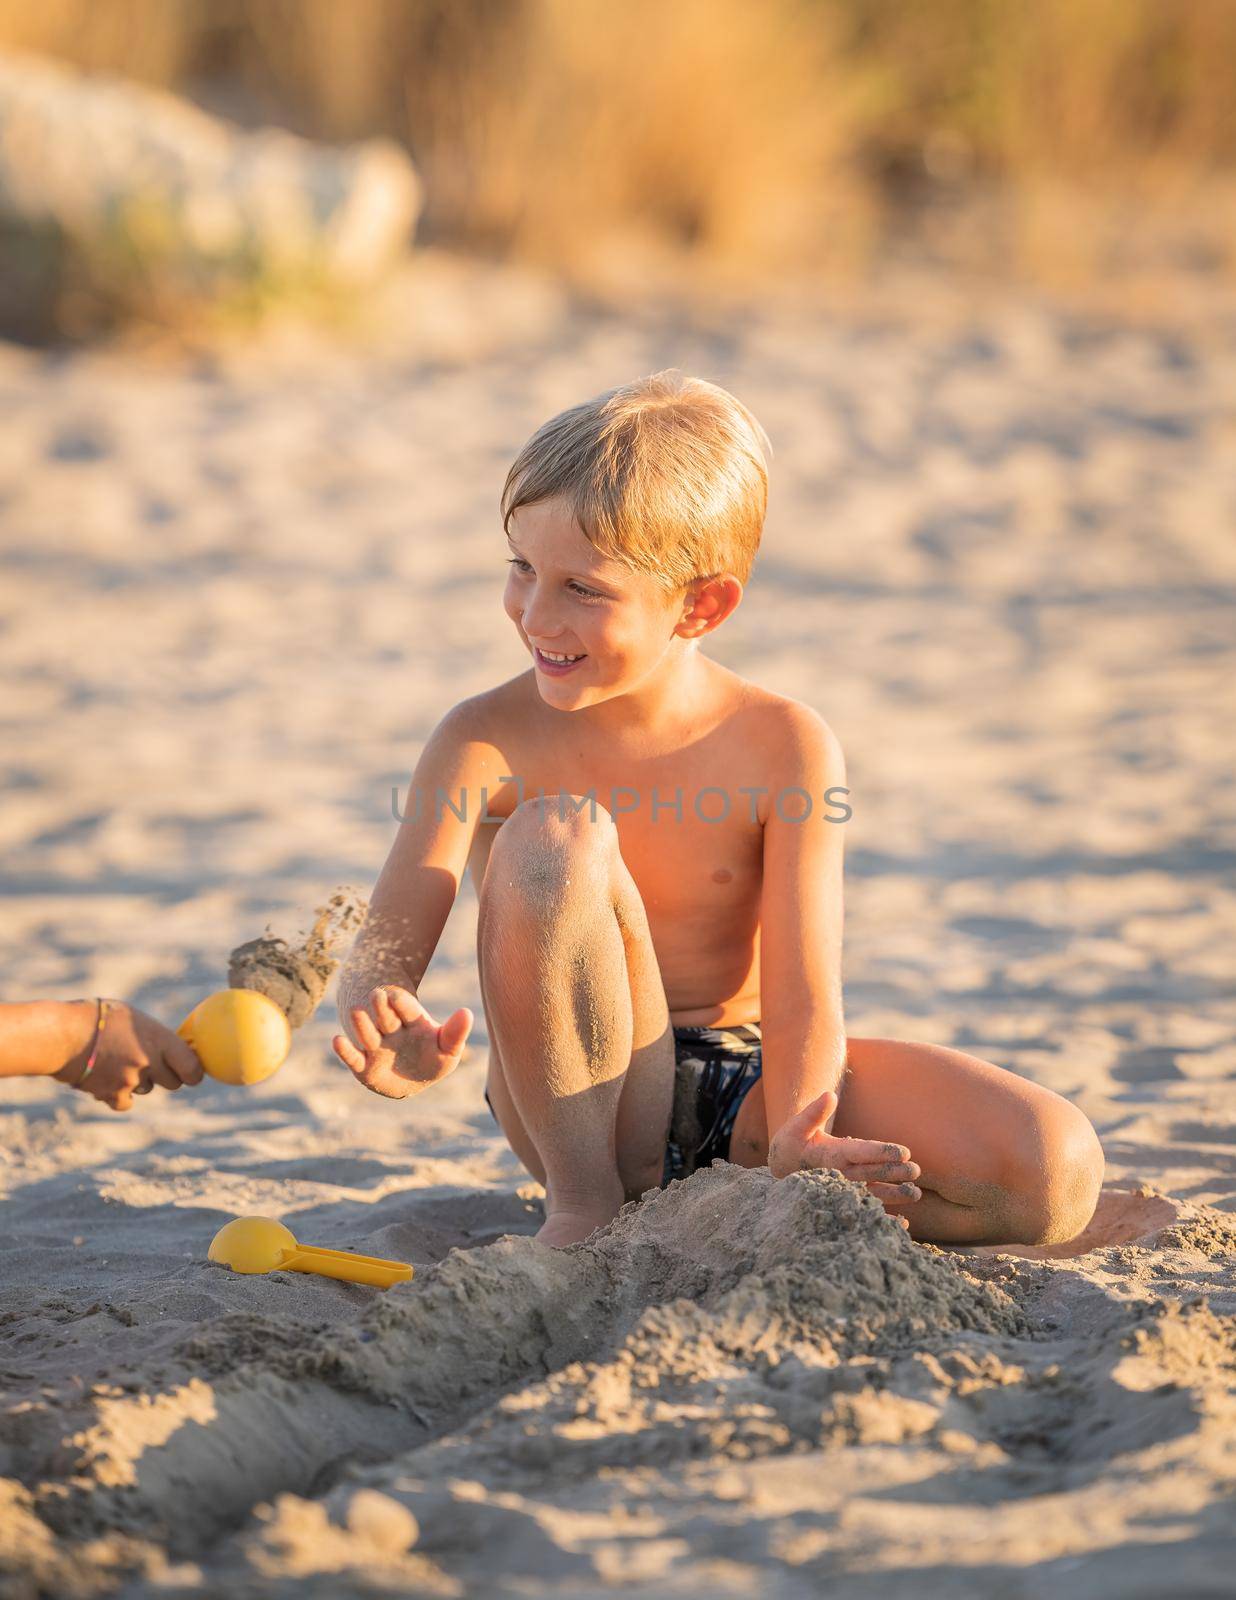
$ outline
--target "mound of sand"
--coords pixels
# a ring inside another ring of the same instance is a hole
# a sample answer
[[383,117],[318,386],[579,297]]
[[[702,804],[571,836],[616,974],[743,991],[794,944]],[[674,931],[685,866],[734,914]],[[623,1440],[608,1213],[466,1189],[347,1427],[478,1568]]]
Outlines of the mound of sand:
[[[775,1184],[768,1172],[719,1166],[631,1206],[584,1247],[555,1252],[527,1238],[507,1237],[479,1252],[452,1252],[404,1293],[379,1297],[352,1326],[308,1327],[279,1314],[279,1274],[269,1278],[271,1315],[236,1315],[210,1320],[178,1346],[162,1393],[105,1393],[93,1425],[81,1432],[70,1506],[41,1488],[57,1531],[85,1535],[119,1527],[164,1529],[172,1553],[195,1554],[225,1527],[282,1488],[309,1485],[335,1460],[451,1434],[506,1395],[492,1443],[478,1440],[477,1469],[496,1453],[513,1464],[502,1421],[521,1411],[511,1397],[555,1373],[537,1406],[565,1422],[577,1412],[579,1395],[601,1383],[601,1408],[619,1424],[604,1465],[686,1456],[714,1447],[718,1407],[736,1384],[794,1400],[820,1390],[821,1375],[856,1357],[884,1356],[960,1333],[1015,1335],[1025,1324],[1007,1291],[975,1280],[957,1259],[913,1244],[868,1193],[830,1174],[803,1174]],[[698,1421],[667,1430],[645,1424],[667,1410]],[[792,1434],[755,1425],[771,1449],[788,1446]],[[531,1463],[543,1467],[547,1437],[524,1446]],[[188,1478],[198,1486],[190,1505],[183,1492]],[[646,1435],[630,1450],[632,1431]]]
[[552,1253],[531,1239],[508,1237],[482,1252],[454,1252],[419,1280],[419,1291],[378,1301],[345,1343],[336,1328],[289,1346],[271,1344],[267,1326],[241,1318],[212,1323],[183,1347],[186,1358],[208,1373],[234,1372],[237,1352],[290,1379],[321,1378],[452,1426],[478,1401],[620,1341],[670,1352],[666,1373],[688,1383],[725,1361],[751,1364],[792,1354],[811,1365],[831,1365],[862,1350],[891,1350],[941,1331],[1015,1332],[1022,1324],[1008,1293],[972,1279],[954,1257],[914,1244],[871,1195],[829,1173],[800,1174],[778,1184],[765,1169],[750,1171],[721,1164],[624,1208],[618,1219],[581,1248]]
[[[194,1591],[165,1562],[192,1560],[229,1591],[264,1578],[262,1593],[291,1595],[308,1572],[392,1577],[439,1593],[446,1573],[512,1595],[548,1556],[537,1521],[613,1505],[621,1490],[646,1500],[666,1475],[706,1475],[715,1517],[726,1470],[798,1457],[813,1479],[812,1504],[845,1494],[842,1449],[895,1452],[882,1469],[894,1485],[907,1469],[901,1450],[996,1500],[1087,1477],[1127,1452],[1204,1451],[1207,1475],[1236,1470],[1232,1401],[1222,1396],[1236,1357],[1231,1329],[1200,1301],[1124,1305],[1058,1291],[1066,1264],[958,1255],[913,1243],[867,1192],[833,1174],[771,1175],[720,1164],[633,1205],[587,1243],[562,1252],[510,1235],[479,1251],[453,1251],[400,1292],[358,1295],[355,1321],[314,1326],[282,1311],[291,1274],[264,1279],[266,1311],[211,1318],[174,1346],[156,1386],[113,1376],[88,1402],[31,1424],[18,1450],[25,1487],[9,1486],[11,1520],[22,1536],[12,1563],[46,1583],[82,1582],[81,1550],[104,1551],[111,1567],[156,1575],[173,1593]],[[1214,1215],[1202,1226],[1211,1250],[1233,1250]],[[485,1549],[481,1533],[517,1532],[516,1546]],[[576,1565],[595,1579],[609,1559],[590,1550]],[[102,1573],[81,1592],[104,1592],[113,1580]],[[1062,1304],[1082,1326],[1061,1330]],[[204,1279],[224,1269],[195,1263]]]

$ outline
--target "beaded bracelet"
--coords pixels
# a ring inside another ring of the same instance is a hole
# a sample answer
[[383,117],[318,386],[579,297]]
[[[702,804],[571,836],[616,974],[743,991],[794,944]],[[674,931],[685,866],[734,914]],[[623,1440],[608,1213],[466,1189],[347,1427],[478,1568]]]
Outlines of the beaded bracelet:
[[107,1016],[112,1004],[109,1000],[98,997],[98,1012],[92,1046],[83,1073],[73,1086],[80,1088],[97,1062],[101,1037],[105,1028]]

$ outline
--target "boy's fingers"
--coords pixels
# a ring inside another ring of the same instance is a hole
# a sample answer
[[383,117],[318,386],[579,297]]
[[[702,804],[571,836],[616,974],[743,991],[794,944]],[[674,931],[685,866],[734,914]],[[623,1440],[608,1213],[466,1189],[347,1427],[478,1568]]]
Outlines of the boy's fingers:
[[845,1137],[838,1141],[841,1148],[838,1152],[848,1166],[883,1166],[892,1164],[901,1165],[911,1163],[911,1153],[906,1146],[879,1141]]
[[915,1161],[888,1158],[883,1154],[871,1155],[891,1148],[871,1141],[826,1138],[806,1142],[803,1154],[803,1165],[839,1171],[850,1180],[865,1183],[912,1183],[921,1177],[921,1169]]
[[922,1199],[922,1190],[917,1186],[909,1182],[896,1184],[869,1181],[866,1185],[870,1192],[882,1200],[899,1204],[910,1203]]
[[807,1106],[802,1114],[810,1127],[822,1126],[834,1113],[838,1104],[838,1097],[835,1091],[830,1090],[825,1092]]
[[378,987],[373,990],[370,996],[370,1003],[379,1027],[384,1035],[397,1031],[402,1024],[402,1020],[395,1011],[384,988]]
[[904,1145],[871,1140],[847,1139],[847,1144],[854,1147],[853,1153],[856,1159],[870,1164],[889,1163],[908,1163],[911,1159],[911,1151]]
[[456,1057],[461,1051],[471,1031],[474,1016],[467,1007],[461,1008],[444,1023],[438,1033],[438,1048],[440,1054],[449,1057]]
[[826,1091],[788,1121],[782,1131],[792,1137],[805,1140],[824,1124],[833,1113],[837,1105],[837,1097],[834,1091]]
[[357,1039],[361,1047],[368,1051],[374,1051],[382,1048],[382,1036],[369,1013],[358,1006],[350,1012]]
[[389,1002],[400,1021],[405,1025],[409,1025],[428,1015],[416,996],[404,988],[394,987],[386,991]]
[[842,1169],[847,1176],[862,1182],[878,1181],[891,1183],[914,1182],[921,1176],[921,1170],[916,1163],[893,1162],[870,1164],[842,1159]]
[[339,1058],[354,1072],[359,1072],[365,1069],[366,1059],[363,1053],[342,1033],[333,1037],[332,1045]]
[[366,1056],[343,1033],[332,1037],[332,1046],[338,1056],[363,1086],[387,1098],[402,1099],[411,1091],[405,1080],[387,1068],[372,1068]]
[[456,1012],[437,1031],[438,1070],[432,1081],[439,1081],[451,1073],[458,1065],[471,1029],[472,1015],[465,1007],[460,1012]]

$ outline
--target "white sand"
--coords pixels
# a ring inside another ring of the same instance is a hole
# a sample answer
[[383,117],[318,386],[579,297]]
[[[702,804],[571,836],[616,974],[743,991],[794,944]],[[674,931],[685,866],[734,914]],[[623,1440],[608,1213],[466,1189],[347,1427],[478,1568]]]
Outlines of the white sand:
[[[453,1595],[1211,1595],[1231,1592],[1236,1469],[1236,1028],[1231,730],[1236,582],[1236,319],[1126,328],[1005,299],[962,314],[922,293],[866,313],[794,315],[765,306],[702,318],[577,313],[519,346],[463,315],[428,363],[404,343],[363,362],[338,353],[240,357],[192,371],[101,354],[59,358],[0,346],[3,965],[6,997],[122,994],[173,1023],[225,976],[227,950],[270,924],[288,935],[337,883],[370,886],[392,837],[391,793],[447,705],[526,666],[502,610],[497,494],[512,451],[551,410],[634,374],[674,363],[732,387],[764,420],[776,449],[771,517],[753,586],[714,651],[733,668],[818,706],[840,734],[851,766],[846,969],[849,1031],[919,1037],[974,1050],[1077,1099],[1103,1135],[1110,1184],[1085,1253],[1039,1260],[915,1247],[850,1187],[719,1169],[629,1212],[593,1244],[556,1254],[530,1243],[540,1197],[494,1130],[481,1098],[486,1043],[473,954],[475,899],[467,886],[422,989],[436,1015],[469,1004],[478,1019],[466,1065],[431,1093],[398,1106],[363,1093],[328,1052],[333,1008],[298,1033],[291,1060],[264,1086],[153,1096],[121,1118],[54,1084],[18,1083],[2,1091],[0,1587],[6,1594]],[[204,1259],[219,1223],[247,1211],[283,1216],[302,1239],[415,1261],[416,1282],[386,1294],[295,1275],[240,1279]]]

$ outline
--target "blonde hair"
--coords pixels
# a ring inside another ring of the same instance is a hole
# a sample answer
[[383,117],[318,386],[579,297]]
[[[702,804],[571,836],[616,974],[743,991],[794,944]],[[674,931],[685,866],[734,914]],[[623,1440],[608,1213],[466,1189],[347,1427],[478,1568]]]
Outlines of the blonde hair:
[[728,572],[747,584],[759,544],[766,512],[768,481],[765,458],[773,453],[765,431],[750,411],[723,388],[669,368],[615,388],[565,410],[543,423],[521,448],[507,475],[500,501],[504,531],[516,509],[560,496],[566,500],[584,534],[601,553],[652,576],[667,591],[675,594],[696,578]]

